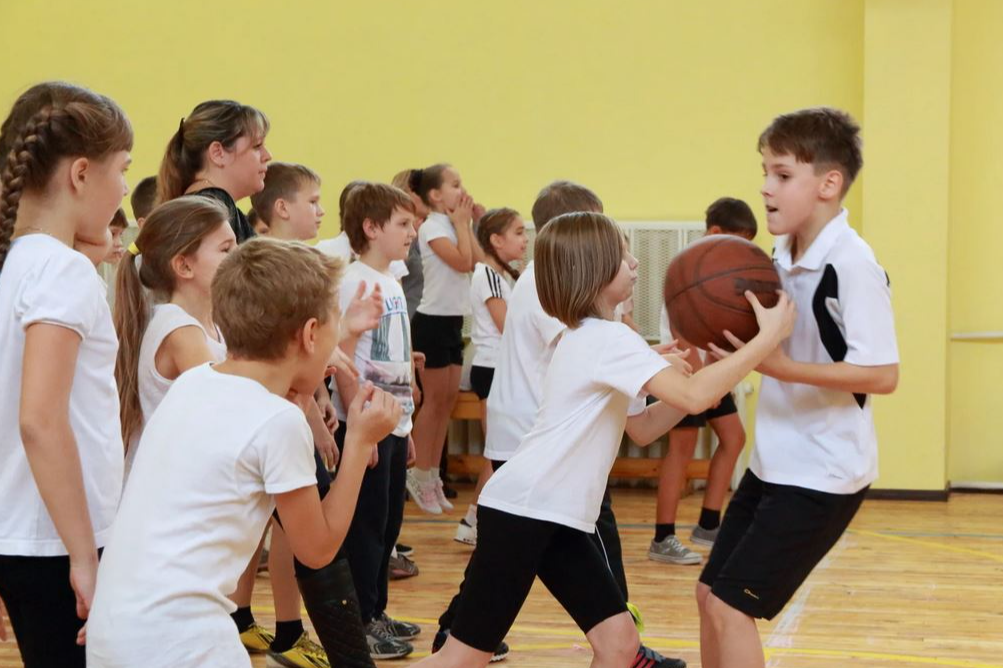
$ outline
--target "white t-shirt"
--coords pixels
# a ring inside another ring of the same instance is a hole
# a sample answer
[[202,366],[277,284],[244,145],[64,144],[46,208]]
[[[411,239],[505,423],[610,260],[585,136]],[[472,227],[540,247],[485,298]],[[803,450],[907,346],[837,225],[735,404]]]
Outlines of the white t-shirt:
[[495,373],[487,402],[488,422],[491,426],[486,435],[485,456],[494,461],[507,461],[532,427],[543,396],[543,380],[553,352],[553,344],[566,325],[545,313],[539,301],[534,272],[534,263],[530,262],[516,283],[509,299],[504,331],[499,344]]
[[441,259],[428,243],[436,239],[445,238],[456,245],[457,241],[456,231],[448,216],[434,211],[426,219],[419,229],[418,237],[423,265],[424,281],[424,290],[417,311],[426,315],[444,316],[466,315],[470,312],[469,289],[469,274],[456,271]]
[[[343,259],[347,264],[357,260],[358,256],[352,249],[348,238],[346,232],[342,232],[334,238],[323,240],[318,242],[315,247],[323,253],[329,256]],[[404,260],[395,260],[390,263],[389,270],[395,279],[399,281],[409,274],[406,264]]]
[[[792,261],[789,237],[778,237],[774,257],[783,286],[798,308],[793,335],[782,344],[786,353],[795,361],[820,364],[841,361],[860,366],[894,365],[899,361],[888,277],[865,241],[848,225],[846,209],[828,223],[797,263]],[[877,444],[870,399],[866,396],[804,384],[782,382],[764,375],[757,411],[756,447],[750,462],[751,471],[767,482],[798,486],[835,494],[853,494],[878,478]]]
[[471,341],[474,345],[474,355],[472,363],[475,366],[491,368],[495,367],[502,335],[494,321],[487,306],[487,301],[491,299],[501,299],[507,303],[513,291],[507,280],[487,264],[477,263],[473,273],[470,289],[470,298],[472,313]]
[[88,508],[98,548],[106,543],[119,501],[122,487],[124,459],[114,368],[118,346],[104,287],[92,263],[86,257],[45,234],[33,234],[14,239],[0,275],[0,510],[0,555],[61,556],[67,553],[40,495],[28,463],[20,433],[20,391],[26,328],[40,322],[65,328],[79,334],[80,342],[69,397],[69,419],[79,454]]
[[[360,374],[359,382],[372,381],[375,386],[393,395],[402,406],[402,416],[392,435],[403,437],[410,434],[414,409],[411,368],[411,339],[406,300],[401,286],[391,275],[381,273],[363,262],[355,262],[347,268],[339,288],[339,298],[342,311],[346,309],[361,282],[366,282],[366,295],[370,294],[377,283],[381,286],[384,300],[384,312],[376,329],[365,332],[359,339],[355,351],[354,362]],[[347,412],[339,394],[332,395],[340,421],[347,421]]]
[[521,516],[560,524],[589,533],[594,531],[606,485],[621,442],[627,416],[644,412],[644,400],[637,400],[645,384],[669,364],[625,324],[587,317],[578,328],[565,330],[558,340],[543,385],[543,400],[533,426],[509,461],[490,478],[479,498],[479,505]]
[[96,592],[88,624],[87,663],[99,668],[202,666],[251,666],[229,614],[237,607],[228,599],[257,545],[275,506],[273,495],[316,485],[313,438],[301,409],[248,378],[217,372],[208,363],[185,372],[173,384],[146,427],[112,535],[99,567]]
[[[138,388],[144,428],[174,381],[166,379],[157,371],[155,361],[156,355],[164,341],[171,333],[183,327],[195,326],[204,334],[213,361],[220,362],[226,358],[226,346],[217,328],[216,334],[219,340],[210,337],[199,321],[186,312],[183,308],[175,304],[167,303],[155,305],[141,342],[138,366]],[[141,431],[132,441],[126,456],[126,478],[128,478],[140,441]]]

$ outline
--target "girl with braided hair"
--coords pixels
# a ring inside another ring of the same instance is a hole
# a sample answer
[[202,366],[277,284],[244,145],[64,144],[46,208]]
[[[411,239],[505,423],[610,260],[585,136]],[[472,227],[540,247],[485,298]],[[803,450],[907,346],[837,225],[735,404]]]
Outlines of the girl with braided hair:
[[0,596],[6,606],[25,666],[84,667],[86,657],[77,639],[93,598],[99,552],[107,539],[122,489],[123,453],[114,370],[117,342],[103,283],[86,257],[73,249],[74,241],[103,245],[108,226],[127,191],[125,176],[134,135],[127,117],[112,99],[70,84],[51,82],[35,85],[19,97],[0,129],[0,388],[0,551]]

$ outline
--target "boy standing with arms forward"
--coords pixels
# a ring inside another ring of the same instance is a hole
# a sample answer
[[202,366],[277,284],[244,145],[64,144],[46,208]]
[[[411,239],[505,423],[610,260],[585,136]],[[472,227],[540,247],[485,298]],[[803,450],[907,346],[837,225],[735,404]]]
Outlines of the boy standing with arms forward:
[[[877,474],[877,445],[869,395],[893,393],[898,381],[898,356],[888,278],[869,247],[849,225],[841,202],[862,165],[859,128],[846,112],[817,107],[778,116],[759,138],[765,181],[762,189],[769,231],[777,236],[774,258],[784,288],[798,308],[794,334],[758,367],[764,375],[757,414],[755,451],[746,474],[729,506],[696,592],[701,618],[701,657],[704,668],[757,668],[765,665],[755,619],[773,619],[845,531]],[[728,334],[734,346],[743,344]],[[718,357],[728,354],[715,348]]]
[[[403,522],[407,466],[413,451],[411,436],[413,414],[411,336],[405,295],[392,270],[392,264],[404,261],[415,238],[413,205],[409,196],[395,187],[377,183],[360,183],[348,193],[344,208],[343,229],[358,260],[347,267],[342,283],[342,304],[359,291],[368,298],[375,289],[383,298],[383,312],[377,327],[357,337],[346,337],[340,344],[342,351],[352,358],[360,374],[359,382],[369,381],[395,398],[401,407],[400,420],[391,433],[379,443],[363,479],[359,504],[346,539],[348,558],[357,591],[371,657],[378,660],[404,657],[414,650],[409,642],[421,632],[418,626],[390,618],[386,612],[388,601],[388,563]],[[338,415],[344,426],[336,434],[341,444],[345,427],[350,431],[352,418],[343,407],[351,403],[361,387],[354,379],[336,377]]]

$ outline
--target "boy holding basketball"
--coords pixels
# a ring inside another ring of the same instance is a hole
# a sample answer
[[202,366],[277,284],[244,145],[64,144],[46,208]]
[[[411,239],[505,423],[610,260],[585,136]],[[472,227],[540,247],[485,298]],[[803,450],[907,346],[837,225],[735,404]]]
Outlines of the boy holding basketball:
[[[759,366],[763,379],[757,414],[757,446],[748,471],[731,501],[696,592],[701,618],[701,657],[704,668],[740,668],[765,666],[755,619],[773,619],[845,531],[877,474],[877,446],[869,395],[893,393],[898,381],[898,356],[888,278],[869,247],[849,225],[841,202],[862,165],[859,128],[847,113],[829,108],[812,108],[778,116],[759,138],[765,181],[762,189],[769,231],[777,236],[774,259],[784,288],[799,309],[793,335]],[[713,352],[720,357],[729,354],[712,344]],[[728,333],[728,338],[737,348],[744,344]]]

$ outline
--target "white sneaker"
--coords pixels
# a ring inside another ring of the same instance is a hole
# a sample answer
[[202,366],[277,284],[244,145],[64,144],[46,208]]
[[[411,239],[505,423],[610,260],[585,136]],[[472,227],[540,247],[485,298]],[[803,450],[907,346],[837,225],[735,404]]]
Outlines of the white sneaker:
[[443,483],[441,479],[436,479],[434,482],[435,487],[434,488],[436,500],[443,511],[451,511],[455,508],[452,503],[445,496]]
[[473,546],[476,546],[477,538],[477,528],[467,523],[466,519],[461,519],[458,524],[454,540],[461,543]]
[[437,515],[442,513],[442,509],[437,501],[435,490],[434,482],[422,483],[417,480],[412,470],[408,470],[406,480],[406,486],[408,493],[418,506],[422,510],[427,513]]

